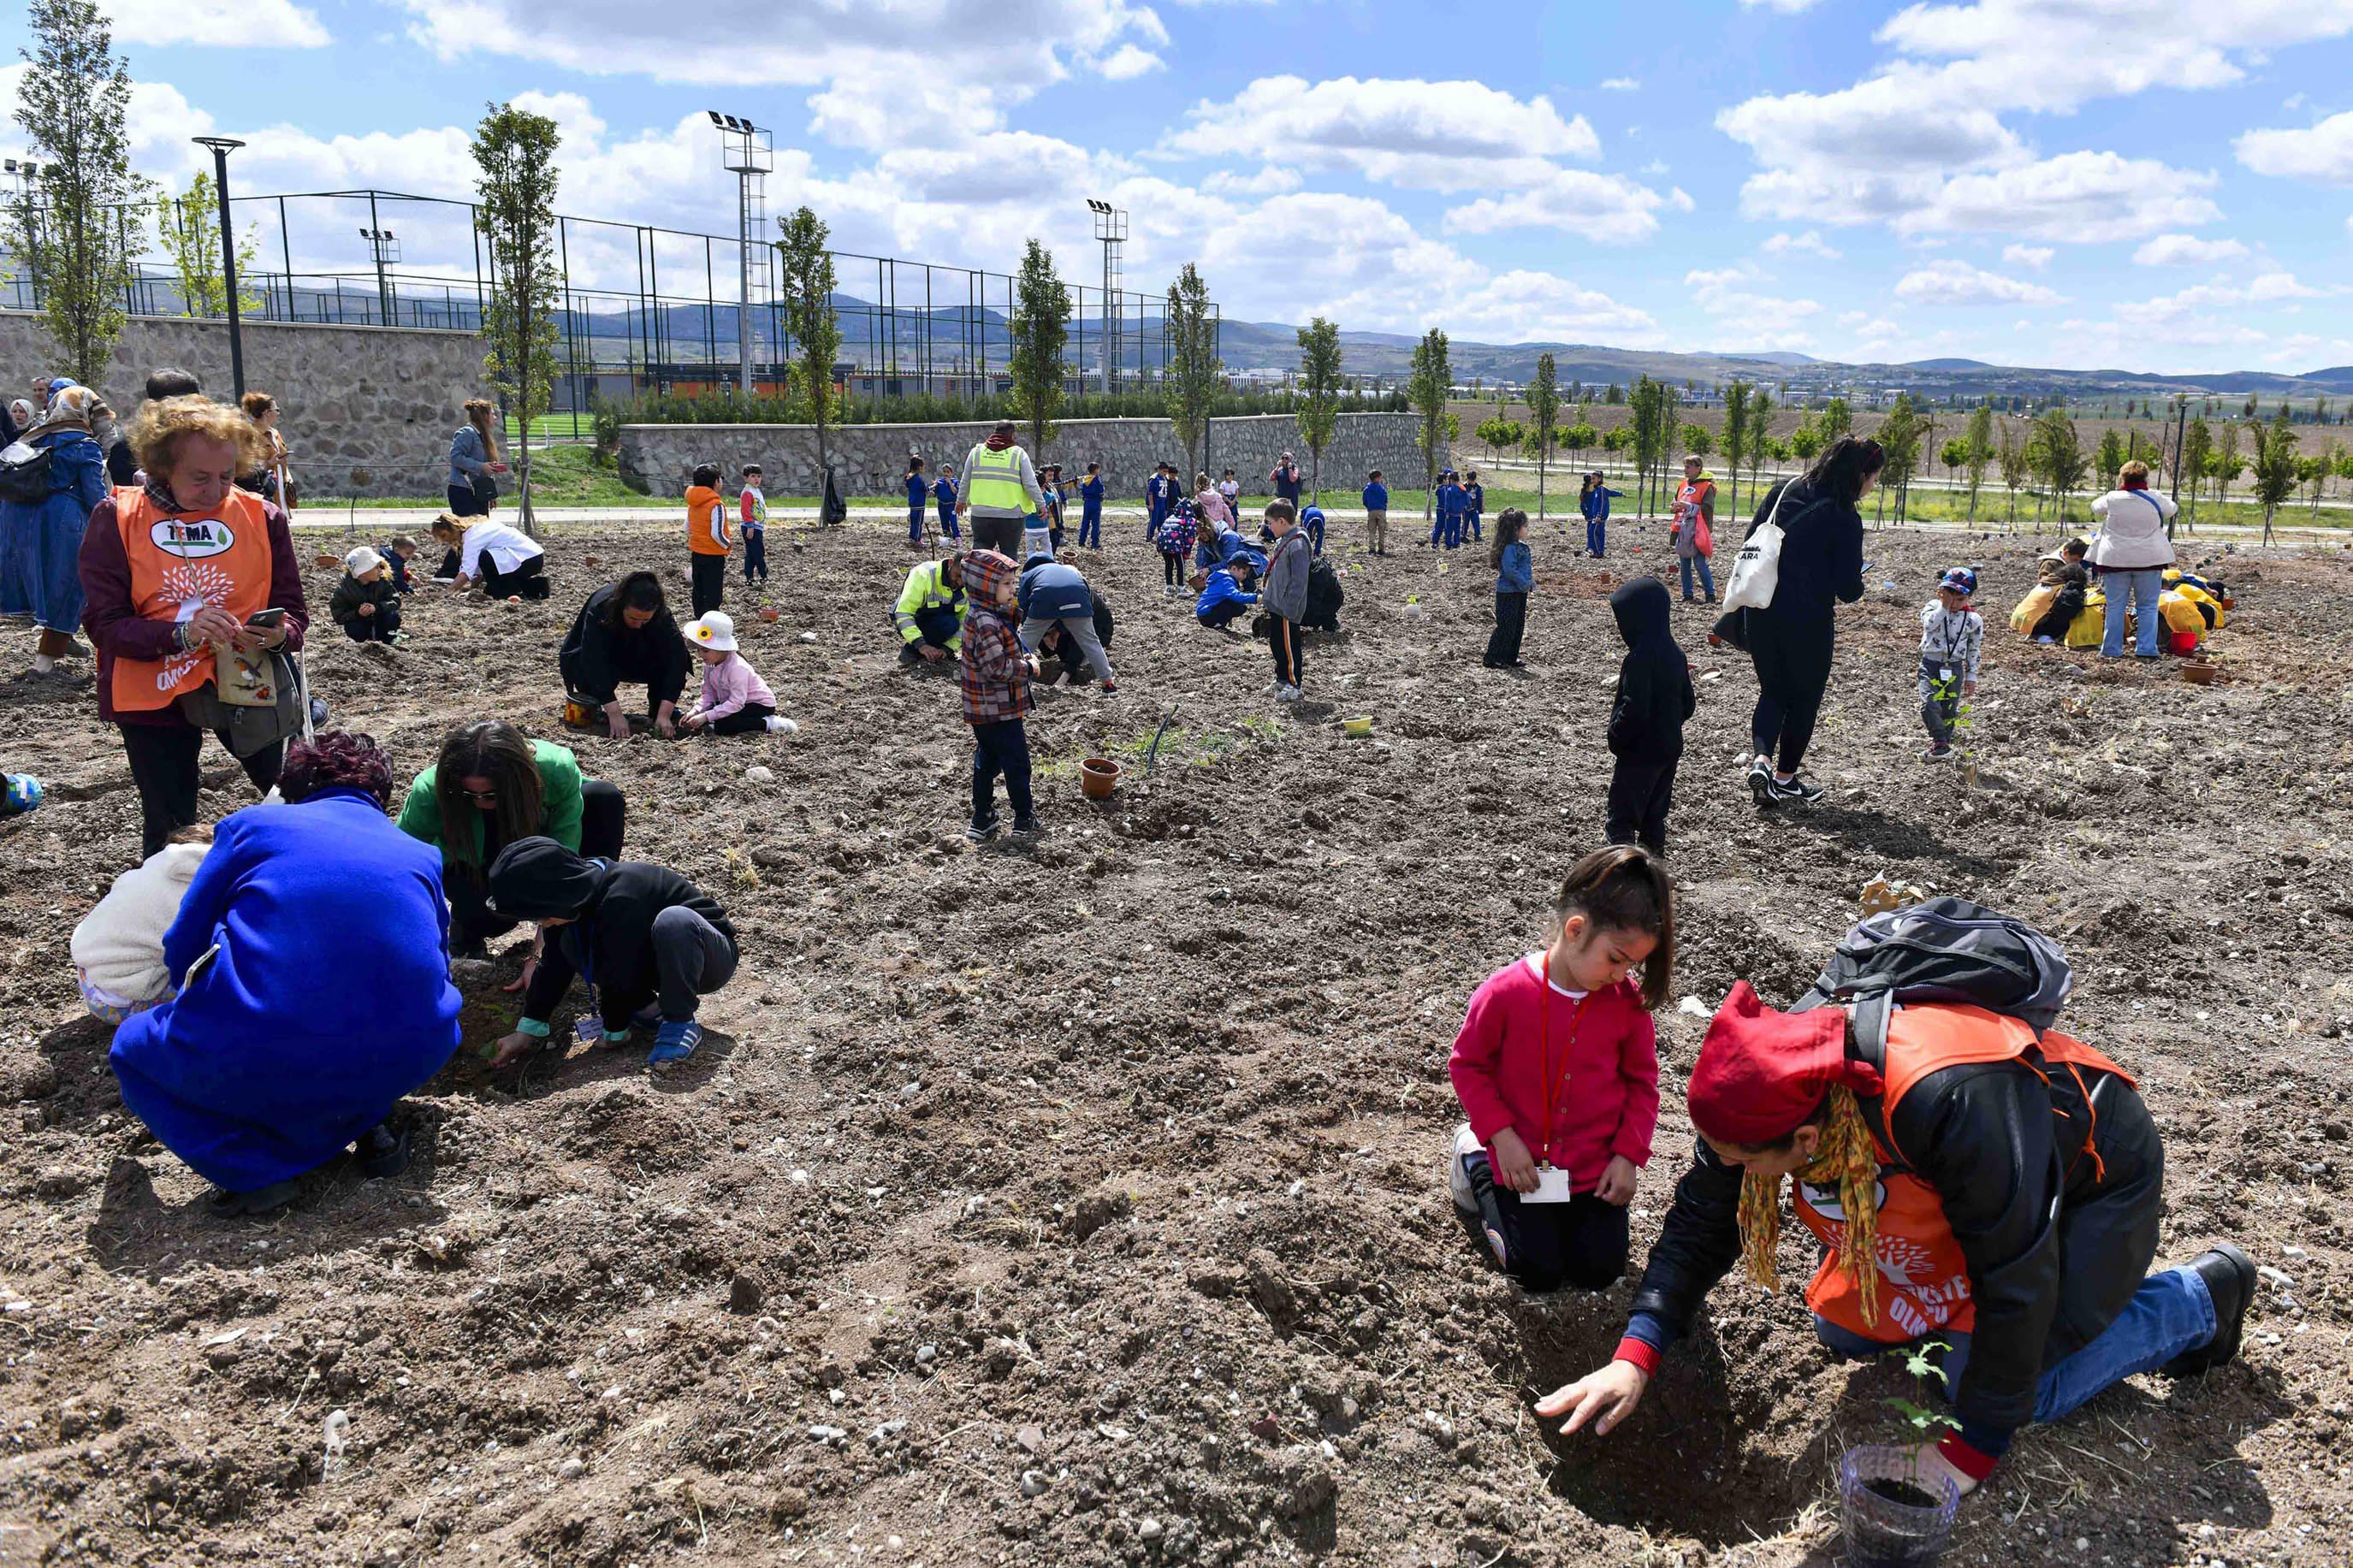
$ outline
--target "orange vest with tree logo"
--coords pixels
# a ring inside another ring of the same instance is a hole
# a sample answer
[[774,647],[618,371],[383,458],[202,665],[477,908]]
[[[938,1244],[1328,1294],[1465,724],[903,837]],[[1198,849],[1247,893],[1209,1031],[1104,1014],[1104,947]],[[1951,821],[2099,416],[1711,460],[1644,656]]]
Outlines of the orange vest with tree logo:
[[[242,624],[269,605],[273,564],[263,501],[247,491],[233,489],[212,516],[166,513],[142,490],[122,489],[113,494],[130,575],[132,609],[142,619],[184,621],[206,605],[226,610]],[[216,657],[209,643],[157,661],[117,657],[111,666],[111,703],[119,710],[149,711],[170,707],[183,695],[216,680]]]
[[[1968,1333],[1974,1328],[1974,1310],[1965,1258],[1934,1187],[1900,1163],[1899,1154],[1874,1137],[1874,1152],[1881,1164],[1874,1251],[1880,1277],[1877,1324],[1864,1322],[1856,1283],[1840,1268],[1848,1233],[1836,1184],[1794,1183],[1796,1214],[1825,1247],[1825,1255],[1806,1291],[1812,1311],[1857,1335],[1889,1344],[1907,1343],[1937,1332]],[[2026,1064],[2040,1075],[2096,1069],[2135,1081],[2103,1053],[2052,1029],[2037,1037],[2030,1025],[1965,1004],[1935,1004],[1896,1008],[1890,1017],[1883,1070],[1884,1119],[1891,1127],[1901,1098],[1924,1078],[1947,1067],[2018,1059],[2037,1048],[2049,1071]],[[2083,1130],[2086,1148],[2094,1130]]]

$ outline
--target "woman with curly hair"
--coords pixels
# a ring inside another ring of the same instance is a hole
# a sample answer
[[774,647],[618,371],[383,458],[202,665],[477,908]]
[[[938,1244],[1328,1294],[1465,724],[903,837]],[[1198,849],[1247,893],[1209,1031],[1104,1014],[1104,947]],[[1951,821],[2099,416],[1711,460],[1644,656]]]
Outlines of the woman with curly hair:
[[83,620],[97,654],[100,718],[119,726],[142,809],[143,859],[160,850],[173,831],[195,823],[203,735],[209,728],[239,761],[258,793],[279,777],[285,738],[268,726],[235,730],[217,692],[224,653],[268,664],[265,650],[300,650],[309,619],[287,516],[276,504],[236,487],[235,478],[266,460],[261,432],[239,410],[189,395],[149,403],[129,436],[147,476],[143,490],[115,490],[92,510],[79,545],[79,574],[88,601]]
[[459,1046],[460,996],[448,979],[439,855],[396,827],[386,814],[394,778],[389,760],[369,736],[330,730],[290,748],[279,784],[284,803],[250,806],[221,821],[164,941],[164,963],[179,989],[171,999],[123,1021],[109,1053],[124,1103],[178,1157],[218,1188],[214,1205],[224,1214],[262,1213],[294,1197],[298,1179],[356,1142],[365,1174],[393,1175],[406,1165],[408,1138],[385,1123],[396,1101],[438,1073]]

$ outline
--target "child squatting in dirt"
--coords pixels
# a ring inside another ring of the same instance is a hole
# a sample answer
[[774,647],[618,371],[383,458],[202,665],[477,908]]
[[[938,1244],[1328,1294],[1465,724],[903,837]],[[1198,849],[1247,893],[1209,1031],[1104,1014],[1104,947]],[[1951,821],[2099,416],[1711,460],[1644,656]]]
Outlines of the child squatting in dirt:
[[[1458,1213],[1479,1225],[1504,1272],[1531,1291],[1603,1289],[1623,1273],[1630,1245],[1627,1207],[1650,1153],[1660,1099],[1652,1012],[1669,994],[1674,952],[1672,888],[1662,864],[1640,846],[1618,846],[1587,856],[1571,868],[1556,898],[1553,942],[1491,976],[1474,994],[1450,1055],[1449,1075],[1469,1121],[1454,1135],[1448,1184]],[[1627,976],[1639,965],[1643,973],[1639,989]]]

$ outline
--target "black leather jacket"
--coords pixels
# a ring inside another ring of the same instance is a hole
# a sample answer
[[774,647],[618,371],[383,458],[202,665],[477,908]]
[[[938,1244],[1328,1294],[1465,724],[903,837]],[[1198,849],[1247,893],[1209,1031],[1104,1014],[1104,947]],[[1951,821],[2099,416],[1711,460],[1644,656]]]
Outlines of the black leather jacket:
[[[2030,1059],[1950,1067],[1922,1078],[1900,1101],[1892,1129],[1877,1097],[1858,1100],[1867,1125],[1883,1144],[1936,1191],[1966,1263],[1976,1314],[1970,1353],[1953,1401],[1965,1424],[2008,1432],[2031,1419],[2041,1371],[2105,1331],[2138,1288],[2156,1249],[2164,1155],[2156,1128],[2136,1089],[2117,1076],[2086,1069],[2082,1076],[2096,1111],[2096,1164],[2084,1137],[2093,1121],[2073,1075],[2059,1067],[2045,1083]],[[1680,1181],[1631,1308],[1658,1321],[1670,1341],[1684,1332],[1703,1299],[1739,1258],[1737,1205],[1742,1175],[1699,1140],[1694,1164]]]

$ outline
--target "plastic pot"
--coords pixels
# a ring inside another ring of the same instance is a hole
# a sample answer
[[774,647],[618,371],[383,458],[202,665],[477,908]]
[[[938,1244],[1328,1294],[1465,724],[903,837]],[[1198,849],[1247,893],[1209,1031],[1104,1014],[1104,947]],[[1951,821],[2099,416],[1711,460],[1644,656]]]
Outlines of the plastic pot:
[[756,610],[757,618],[765,623],[775,623],[780,619],[780,611],[774,606],[763,605]]
[[1109,798],[1116,788],[1121,771],[1117,763],[1103,758],[1088,758],[1082,762],[1080,774],[1082,792],[1087,798],[1101,800]]
[[1948,1542],[1960,1494],[1950,1479],[1921,1477],[1908,1449],[1887,1446],[1865,1446],[1849,1449],[1842,1458],[1840,1474],[1841,1508],[1847,1562],[1854,1568],[1925,1568],[1939,1560]]
[[2217,666],[2203,660],[2186,661],[2180,668],[2183,679],[2189,683],[2200,685],[2211,685],[2216,680]]
[[1343,725],[1345,735],[1351,738],[1368,738],[1373,732],[1373,720],[1369,717],[1344,719]]

